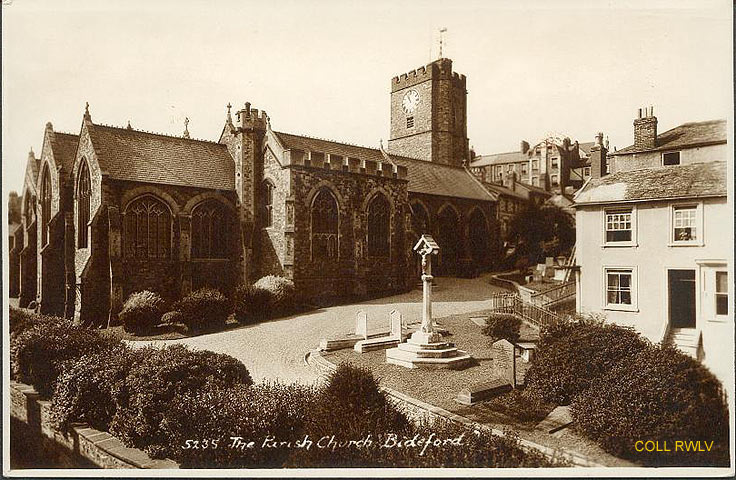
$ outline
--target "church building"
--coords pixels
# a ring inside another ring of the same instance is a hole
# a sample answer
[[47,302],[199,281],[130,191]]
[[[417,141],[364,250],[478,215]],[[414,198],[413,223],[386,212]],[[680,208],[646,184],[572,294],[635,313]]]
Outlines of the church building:
[[441,248],[434,274],[471,276],[493,267],[500,248],[496,205],[499,196],[468,171],[467,94],[464,76],[452,71],[452,60],[443,58],[391,80],[391,135],[386,147],[371,148],[286,133],[273,129],[269,115],[248,103],[233,113],[229,104],[220,139],[213,141],[190,139],[187,129],[181,137],[95,123],[87,107],[77,135],[55,132],[47,123],[41,158],[29,155],[21,208],[22,217],[11,254],[19,257],[20,306],[26,307],[34,301],[42,312],[69,316],[84,324],[114,323],[124,301],[133,292],[150,288],[172,302],[195,289],[210,285],[229,295],[236,286],[272,274],[290,278],[306,299],[367,298],[408,290],[418,281],[419,263],[410,249],[421,234],[432,233]]

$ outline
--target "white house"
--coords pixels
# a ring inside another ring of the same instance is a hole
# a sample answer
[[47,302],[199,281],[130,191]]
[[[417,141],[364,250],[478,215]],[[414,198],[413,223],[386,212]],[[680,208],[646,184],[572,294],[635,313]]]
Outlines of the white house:
[[634,327],[650,340],[672,342],[684,351],[701,360],[728,385],[733,373],[733,342],[734,334],[732,302],[733,212],[727,201],[727,163],[731,157],[726,147],[725,121],[688,123],[656,136],[656,117],[649,112],[635,121],[635,144],[606,157],[604,149],[593,156],[599,168],[592,168],[596,173],[575,196],[578,274],[577,279],[577,312],[603,312],[609,321]]

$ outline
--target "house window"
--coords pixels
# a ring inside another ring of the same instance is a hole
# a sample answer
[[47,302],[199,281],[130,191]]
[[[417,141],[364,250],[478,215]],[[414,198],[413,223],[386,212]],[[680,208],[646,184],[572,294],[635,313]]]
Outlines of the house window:
[[41,196],[41,217],[42,239],[42,247],[47,245],[49,240],[49,225],[51,218],[51,203],[52,197],[51,180],[49,172],[48,164],[45,164],[43,174]]
[[539,186],[539,178],[537,177],[532,177],[532,185],[535,186]]
[[666,166],[671,165],[680,165],[680,152],[678,151],[676,152],[666,152],[662,154],[662,164]]
[[559,159],[557,158],[552,158],[551,161],[551,166],[553,169],[557,169],[559,166]]
[[412,116],[406,118],[406,128],[413,128],[414,126],[414,117]]
[[606,243],[631,242],[633,237],[632,234],[632,212],[631,208],[626,210],[614,210],[605,212],[605,235]]
[[689,206],[685,207],[673,207],[673,241],[677,243],[682,242],[693,242],[698,240],[698,230],[697,225],[698,221],[697,208],[696,206]]
[[591,168],[589,167],[584,167],[584,177],[589,177],[591,174]]
[[551,181],[552,185],[558,185],[558,177],[555,173],[554,175],[551,175]]
[[86,160],[83,160],[80,167],[78,181],[77,199],[78,221],[77,227],[78,237],[78,248],[88,248],[88,225],[90,217],[90,203],[91,199],[90,190],[90,174]]
[[263,196],[262,203],[263,207],[263,221],[264,227],[271,227],[273,224],[273,199],[274,185],[268,181],[263,181],[263,188],[262,192]]
[[605,269],[606,285],[606,307],[628,306],[629,307],[633,306],[633,269]]
[[728,298],[728,286],[727,271],[717,271],[715,274],[715,285],[716,289],[715,294],[715,307],[716,315],[724,316],[728,315],[728,307],[729,303]]
[[526,164],[522,164],[521,168],[521,172],[523,175],[527,175],[528,173],[528,165]]
[[210,200],[197,205],[192,213],[191,238],[191,258],[228,258],[230,252],[228,247],[230,236],[230,217],[225,207],[219,202],[215,200]]
[[339,218],[337,201],[330,191],[326,188],[322,188],[314,198],[311,210],[311,229],[312,251],[312,259],[325,259],[338,258],[338,226]]
[[538,171],[539,167],[538,160],[534,159],[536,160],[532,160],[532,170],[534,171]]
[[384,195],[378,194],[369,203],[367,215],[367,247],[369,256],[382,257],[389,257],[390,215],[390,206]]
[[171,227],[172,217],[169,209],[163,202],[152,196],[146,195],[135,200],[128,205],[124,214],[123,242],[125,255],[132,258],[153,259],[166,259],[170,258],[171,240]]

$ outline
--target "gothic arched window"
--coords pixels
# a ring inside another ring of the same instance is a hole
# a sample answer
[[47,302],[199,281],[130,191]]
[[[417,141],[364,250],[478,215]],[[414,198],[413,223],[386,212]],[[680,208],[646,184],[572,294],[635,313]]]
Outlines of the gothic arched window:
[[146,195],[135,200],[128,205],[124,214],[124,251],[126,256],[134,258],[143,258],[166,259],[170,257],[171,243],[171,225],[172,217],[169,209],[163,202],[152,196]]
[[429,216],[428,212],[421,203],[415,203],[410,206],[412,214],[411,221],[412,219],[412,228],[418,239],[421,235],[430,233]]
[[390,229],[390,206],[385,196],[377,193],[368,205],[367,218],[367,250],[369,256],[385,257],[389,257]]
[[229,244],[230,240],[230,216],[228,210],[219,202],[215,200],[210,200],[201,203],[195,207],[192,213],[192,244],[192,258],[228,258],[230,254]]
[[338,258],[338,223],[339,217],[337,201],[331,192],[326,188],[322,188],[316,195],[312,203],[311,212],[311,223],[312,259]]
[[469,218],[469,234],[470,252],[471,256],[476,263],[484,263],[487,259],[489,254],[490,236],[487,220],[481,211],[482,210],[475,208]]
[[51,218],[51,208],[52,194],[51,181],[48,164],[45,164],[42,176],[41,203],[42,246],[47,246],[49,239],[49,225]]
[[262,201],[263,215],[263,227],[269,227],[273,225],[273,205],[274,185],[269,181],[267,180],[263,182],[262,196],[263,195]]
[[438,242],[440,249],[439,258],[438,258],[442,273],[452,273],[456,264],[459,244],[460,234],[459,230],[460,224],[458,216],[455,210],[448,206],[441,210],[438,216],[438,226],[437,230],[439,235]]
[[35,208],[33,195],[28,192],[25,199],[25,207],[24,216],[26,225],[26,228],[32,224],[35,219]]
[[90,218],[90,202],[91,198],[90,191],[90,182],[91,184],[90,174],[86,160],[83,160],[79,171],[77,193],[77,199],[78,221],[77,225],[78,239],[78,248],[87,248],[88,244],[88,225]]

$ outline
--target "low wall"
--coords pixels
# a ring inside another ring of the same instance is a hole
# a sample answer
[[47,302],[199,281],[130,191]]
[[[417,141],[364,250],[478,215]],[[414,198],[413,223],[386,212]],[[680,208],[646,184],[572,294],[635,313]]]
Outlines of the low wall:
[[[497,436],[506,436],[506,432],[473,421],[467,418],[436,406],[427,403],[387,387],[380,387],[390,400],[413,421],[418,423],[427,420],[433,421],[440,419],[476,429],[488,431]],[[604,465],[595,462],[590,459],[579,454],[552,448],[522,439],[518,439],[521,448],[527,451],[535,451],[541,453],[549,459],[555,461],[563,460],[575,466],[592,467],[603,467]],[[331,372],[335,370],[336,366],[323,357],[319,350],[313,350],[307,356],[307,363],[314,368],[323,379]]]
[[44,459],[58,468],[94,468],[175,469],[179,468],[177,463],[167,459],[152,459],[144,452],[138,449],[125,447],[120,440],[107,433],[92,428],[84,424],[75,424],[66,435],[53,428],[51,413],[51,402],[40,399],[38,394],[33,387],[24,384],[11,381],[9,385],[10,395],[11,439],[12,447]]

